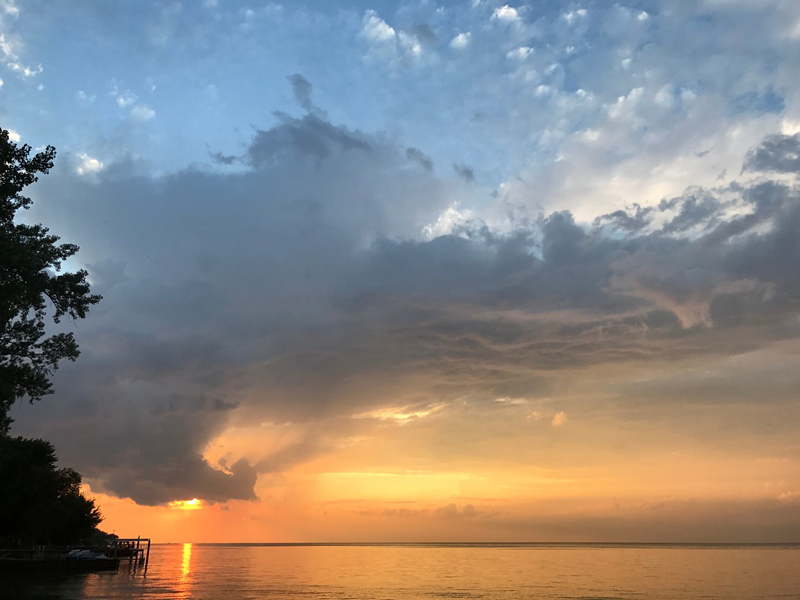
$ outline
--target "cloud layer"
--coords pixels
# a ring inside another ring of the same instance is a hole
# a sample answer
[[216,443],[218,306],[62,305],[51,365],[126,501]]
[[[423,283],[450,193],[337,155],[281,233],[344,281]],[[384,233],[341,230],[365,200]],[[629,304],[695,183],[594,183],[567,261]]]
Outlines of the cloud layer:
[[[86,1],[35,12],[9,2],[0,20],[3,124],[34,146],[52,143],[60,150],[57,168],[34,187],[35,205],[25,217],[82,246],[78,258],[105,299],[85,322],[62,324],[75,330],[84,354],[57,374],[55,397],[17,410],[16,432],[53,440],[65,465],[76,467],[96,491],[154,506],[196,497],[256,516],[282,503],[343,502],[340,517],[490,524],[556,521],[565,533],[570,519],[595,532],[646,521],[647,508],[667,497],[671,506],[741,506],[797,529],[785,504],[800,491],[797,390],[800,209],[800,93],[798,72],[800,4],[774,1],[616,2],[514,4],[483,0],[472,2],[295,3],[248,6],[237,2],[103,7]],[[618,519],[607,508],[618,495],[629,511]],[[530,505],[544,496],[567,512]]]
[[[578,223],[567,210],[540,216],[500,232],[475,219],[436,239],[423,239],[420,233],[470,181],[443,178],[428,168],[423,151],[402,148],[386,137],[337,127],[312,107],[309,85],[299,76],[292,79],[304,116],[277,115],[273,128],[256,131],[235,172],[189,170],[155,179],[136,175],[136,163],[119,163],[97,173],[91,182],[64,168],[39,185],[40,207],[58,221],[66,238],[79,240],[103,304],[79,330],[85,356],[58,380],[57,419],[46,417],[46,435],[65,447],[65,457],[89,477],[94,488],[151,505],[194,497],[215,501],[255,498],[256,470],[271,471],[323,450],[307,441],[282,451],[291,459],[263,456],[212,465],[202,456],[206,446],[230,425],[247,421],[313,423],[402,403],[424,407],[470,398],[532,397],[550,391],[562,374],[596,366],[673,361],[741,353],[800,335],[797,319],[800,207],[796,182],[759,179],[709,189],[693,188],[654,207],[621,210],[597,217],[593,226]],[[746,170],[791,171],[795,138],[769,138],[747,154]],[[569,427],[566,413],[557,410],[552,426]],[[84,228],[90,214],[96,227]]]

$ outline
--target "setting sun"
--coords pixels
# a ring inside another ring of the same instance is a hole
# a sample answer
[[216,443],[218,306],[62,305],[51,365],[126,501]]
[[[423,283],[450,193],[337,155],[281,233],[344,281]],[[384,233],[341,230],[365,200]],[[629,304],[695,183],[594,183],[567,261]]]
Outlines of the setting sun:
[[202,507],[202,503],[196,497],[191,500],[180,500],[171,502],[167,505],[171,508],[175,508],[185,510],[193,510],[198,509]]

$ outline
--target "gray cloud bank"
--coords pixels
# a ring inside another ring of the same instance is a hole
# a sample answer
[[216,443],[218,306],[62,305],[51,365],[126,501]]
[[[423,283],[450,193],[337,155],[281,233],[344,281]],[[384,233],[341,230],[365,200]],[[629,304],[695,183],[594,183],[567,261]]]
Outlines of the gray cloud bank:
[[[84,354],[77,364],[59,372],[56,396],[34,407],[19,406],[17,430],[54,440],[65,463],[80,469],[95,489],[151,505],[195,497],[213,501],[253,498],[257,473],[286,467],[289,457],[211,465],[202,457],[205,446],[229,425],[269,421],[314,422],[346,416],[404,398],[433,403],[470,395],[488,398],[529,395],[545,388],[555,374],[593,365],[663,361],[738,353],[800,335],[797,313],[800,296],[800,203],[796,182],[758,177],[713,189],[694,189],[651,208],[638,206],[601,216],[592,226],[576,223],[569,211],[537,216],[507,231],[496,231],[477,220],[429,241],[419,233],[475,181],[460,170],[457,178],[438,177],[424,152],[401,146],[388,137],[340,128],[314,109],[307,80],[291,80],[305,116],[278,115],[273,128],[256,131],[244,157],[247,169],[233,174],[193,168],[162,177],[148,177],[134,161],[117,163],[91,181],[74,175],[63,165],[38,184],[35,215],[67,240],[77,242],[103,302],[85,322],[73,324]],[[797,173],[797,137],[770,137],[746,156],[746,171]],[[314,451],[298,447],[296,461]]]

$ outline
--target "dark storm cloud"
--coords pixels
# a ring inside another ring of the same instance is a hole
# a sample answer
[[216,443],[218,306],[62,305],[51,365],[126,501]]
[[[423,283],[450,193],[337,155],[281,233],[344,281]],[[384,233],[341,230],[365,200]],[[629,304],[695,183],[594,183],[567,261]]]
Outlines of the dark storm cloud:
[[718,190],[692,190],[653,209],[637,207],[603,216],[593,229],[580,225],[569,212],[555,212],[511,232],[496,232],[478,221],[426,242],[418,232],[438,218],[461,183],[435,178],[428,170],[408,169],[409,151],[381,138],[335,126],[319,114],[298,118],[281,114],[274,128],[257,131],[247,152],[251,170],[234,174],[206,173],[192,169],[154,180],[119,167],[88,181],[61,170],[37,183],[40,205],[65,239],[79,243],[103,301],[76,333],[84,349],[80,362],[63,370],[56,383],[57,397],[16,413],[21,434],[36,417],[36,432],[64,448],[64,461],[87,475],[94,488],[149,504],[196,497],[214,501],[252,498],[256,473],[277,471],[324,450],[317,435],[253,461],[210,464],[202,457],[206,445],[233,423],[320,422],[384,406],[388,397],[426,406],[471,394],[489,397],[528,395],[549,390],[554,376],[579,367],[731,354],[800,335],[796,314],[800,295],[800,203],[795,187],[775,181]]
[[137,403],[155,405],[149,414],[132,414],[124,421],[117,419],[105,419],[96,425],[104,428],[105,445],[103,455],[86,475],[92,478],[96,473],[100,485],[94,485],[97,490],[135,499],[140,504],[152,505],[163,504],[176,499],[202,498],[214,502],[224,502],[232,499],[255,500],[256,469],[242,458],[224,470],[209,464],[202,456],[202,449],[219,425],[216,413],[219,409],[219,399],[209,402],[204,399],[172,397],[156,403],[152,398],[139,399]]
[[800,173],[800,134],[790,135],[775,135],[767,137],[759,146],[748,152],[743,169],[745,171],[768,171],[782,173]]
[[83,260],[92,265],[93,288],[106,297],[88,322],[77,324],[84,354],[74,370],[63,369],[57,383],[60,402],[47,403],[47,418],[39,421],[37,407],[20,406],[19,428],[24,428],[27,415],[64,447],[63,462],[81,468],[95,489],[151,504],[195,497],[213,501],[254,498],[255,469],[268,470],[309,455],[316,446],[298,448],[255,465],[240,461],[230,466],[208,464],[202,457],[203,450],[250,398],[253,373],[273,384],[260,398],[284,418],[307,418],[328,402],[327,397],[297,403],[281,391],[296,389],[317,393],[315,382],[340,378],[341,364],[358,362],[345,356],[340,363],[330,363],[330,357],[317,358],[311,376],[291,367],[294,354],[312,357],[318,352],[314,340],[332,339],[343,324],[331,318],[331,294],[340,293],[349,262],[372,237],[419,229],[446,206],[441,182],[408,170],[405,149],[334,126],[318,114],[297,120],[284,115],[274,128],[257,132],[249,149],[253,171],[227,176],[191,170],[156,179],[136,175],[134,165],[117,165],[92,184],[73,176],[67,167],[42,180],[42,204],[59,222],[64,238],[80,239],[87,219],[97,224],[81,239]]

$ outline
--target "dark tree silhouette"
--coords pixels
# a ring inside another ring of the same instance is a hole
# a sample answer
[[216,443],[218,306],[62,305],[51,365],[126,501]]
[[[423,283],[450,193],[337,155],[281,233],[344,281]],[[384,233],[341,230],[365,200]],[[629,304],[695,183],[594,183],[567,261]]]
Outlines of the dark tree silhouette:
[[5,538],[23,544],[75,544],[91,538],[102,519],[99,509],[93,499],[87,499],[80,491],[81,475],[69,468],[56,468],[57,458],[52,444],[42,439],[27,439],[2,435],[0,439],[0,538]]
[[52,392],[50,378],[62,359],[75,360],[80,353],[72,332],[47,335],[45,324],[48,310],[57,324],[64,315],[74,319],[85,317],[90,306],[98,302],[102,297],[90,294],[86,271],[81,270],[71,273],[60,273],[61,263],[79,250],[75,244],[57,244],[59,239],[40,224],[26,225],[15,221],[16,211],[30,207],[31,199],[21,194],[23,189],[38,180],[38,174],[47,174],[52,167],[56,152],[52,145],[30,158],[30,146],[17,144],[10,140],[8,131],[0,129],[0,433],[7,433],[11,421],[8,411],[16,400],[27,397],[31,403]]
[[68,544],[81,542],[97,534],[96,527],[102,519],[99,509],[80,492],[81,476],[72,469],[56,467],[57,458],[52,443],[39,439],[12,438],[8,434],[11,419],[8,413],[15,400],[27,398],[31,403],[52,392],[50,377],[63,359],[75,360],[80,353],[72,332],[47,334],[46,325],[48,313],[57,324],[63,316],[73,319],[84,318],[90,306],[100,301],[100,296],[90,294],[86,271],[60,273],[62,262],[79,251],[75,244],[58,244],[59,239],[40,224],[30,225],[16,221],[17,211],[30,207],[31,199],[21,194],[24,188],[37,181],[39,174],[47,174],[53,165],[56,150],[50,146],[31,157],[29,145],[18,145],[10,139],[8,130],[0,129],[0,537],[21,544]]

